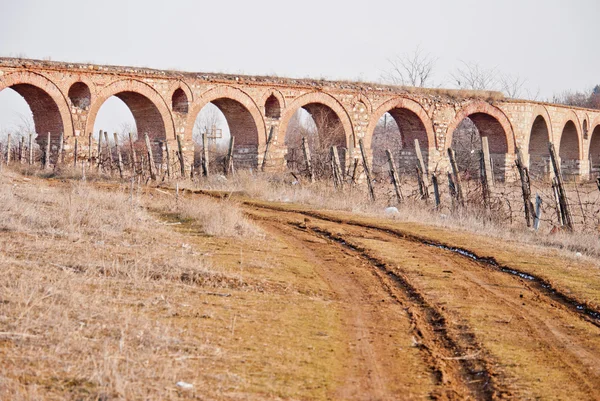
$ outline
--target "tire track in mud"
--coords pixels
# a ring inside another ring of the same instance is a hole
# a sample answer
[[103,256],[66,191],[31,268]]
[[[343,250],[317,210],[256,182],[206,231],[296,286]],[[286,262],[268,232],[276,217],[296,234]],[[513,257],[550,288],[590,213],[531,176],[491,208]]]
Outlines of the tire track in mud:
[[554,287],[551,283],[544,279],[524,271],[498,263],[493,257],[482,257],[471,251],[463,248],[451,246],[440,242],[433,241],[429,239],[406,233],[400,230],[380,227],[376,225],[362,223],[355,221],[348,221],[330,216],[317,212],[282,208],[249,202],[242,202],[246,205],[255,208],[263,209],[286,213],[298,214],[328,222],[374,230],[405,240],[452,252],[463,257],[478,262],[483,268],[488,268],[526,280],[538,293],[554,302],[558,302],[570,311],[589,323],[600,328],[600,311]]
[[440,310],[429,303],[414,285],[410,283],[406,277],[360,247],[350,243],[345,239],[326,230],[315,227],[307,227],[301,223],[283,222],[276,217],[258,215],[249,211],[248,215],[255,220],[261,220],[292,227],[299,231],[328,241],[332,246],[342,249],[360,259],[377,278],[380,284],[389,296],[405,308],[411,323],[414,342],[421,352],[424,360],[434,374],[437,387],[430,395],[433,399],[460,399],[471,398],[489,400],[510,396],[510,392],[504,389],[498,381],[498,374],[492,370],[493,363],[487,362],[488,354],[476,341],[473,334],[466,325],[461,325],[459,332],[454,328],[450,328],[445,317]]

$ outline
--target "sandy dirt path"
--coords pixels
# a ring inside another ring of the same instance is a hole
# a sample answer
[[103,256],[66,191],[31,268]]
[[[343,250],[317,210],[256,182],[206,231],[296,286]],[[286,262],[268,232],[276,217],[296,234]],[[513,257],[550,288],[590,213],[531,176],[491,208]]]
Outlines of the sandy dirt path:
[[[388,383],[395,383],[397,389],[406,388],[413,372],[400,368],[388,350],[394,347],[386,336],[376,336],[360,330],[360,324],[375,327],[393,321],[400,325],[400,331],[393,330],[398,338],[409,337],[420,351],[421,366],[426,366],[433,376],[433,388],[429,390],[429,397],[442,398],[599,399],[600,395],[600,329],[596,323],[571,307],[549,296],[524,278],[506,273],[463,255],[401,238],[383,230],[346,224],[299,213],[246,206],[249,215],[271,228],[275,234],[284,236],[320,266],[320,271],[341,299],[348,303],[348,334],[355,340],[366,335],[370,343],[358,345],[348,366],[347,380],[340,382],[339,391],[334,398],[375,399],[391,399],[400,395]],[[394,300],[406,313],[382,306],[378,298]]]

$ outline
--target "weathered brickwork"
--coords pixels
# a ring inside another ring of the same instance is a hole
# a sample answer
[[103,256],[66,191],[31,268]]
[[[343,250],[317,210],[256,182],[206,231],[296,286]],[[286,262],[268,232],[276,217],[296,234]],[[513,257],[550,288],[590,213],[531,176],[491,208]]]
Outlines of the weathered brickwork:
[[514,175],[515,151],[520,148],[533,174],[549,174],[548,141],[554,143],[566,173],[585,176],[600,170],[600,111],[527,101],[505,99],[498,93],[419,89],[360,83],[164,71],[141,68],[105,66],[5,58],[0,58],[0,89],[11,88],[23,96],[32,110],[39,143],[43,145],[49,132],[54,143],[63,132],[66,150],[71,149],[76,137],[80,138],[79,143],[87,143],[99,109],[109,97],[116,96],[125,102],[132,112],[139,133],[146,133],[155,140],[167,141],[171,150],[177,148],[176,137],[181,134],[188,158],[193,148],[192,133],[197,114],[210,101],[223,112],[236,143],[234,159],[238,166],[256,168],[262,165],[269,132],[273,133],[265,166],[273,171],[285,168],[286,147],[285,136],[290,120],[299,108],[305,108],[313,117],[320,132],[331,132],[330,142],[341,147],[345,165],[350,166],[349,159],[359,157],[358,142],[362,138],[370,156],[373,133],[380,118],[389,111],[403,135],[402,159],[414,164],[414,140],[418,139],[429,170],[447,168],[446,150],[451,145],[453,132],[464,118],[471,118],[482,136],[487,136],[496,172],[501,171],[508,177]]

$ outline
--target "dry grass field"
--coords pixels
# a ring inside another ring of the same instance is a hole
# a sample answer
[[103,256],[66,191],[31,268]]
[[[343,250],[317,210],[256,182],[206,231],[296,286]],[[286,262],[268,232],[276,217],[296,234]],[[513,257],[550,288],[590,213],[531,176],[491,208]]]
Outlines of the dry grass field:
[[218,179],[183,185],[178,193],[170,186],[142,186],[90,177],[84,182],[74,173],[48,178],[4,169],[0,183],[0,400],[31,400],[196,399],[209,400],[264,399],[322,400],[327,399],[600,399],[600,301],[600,272],[598,234],[588,230],[554,235],[520,229],[471,215],[439,212],[409,202],[391,217],[384,214],[385,201],[372,205],[362,197],[334,193],[328,185],[294,186],[275,180],[239,175],[235,180]]

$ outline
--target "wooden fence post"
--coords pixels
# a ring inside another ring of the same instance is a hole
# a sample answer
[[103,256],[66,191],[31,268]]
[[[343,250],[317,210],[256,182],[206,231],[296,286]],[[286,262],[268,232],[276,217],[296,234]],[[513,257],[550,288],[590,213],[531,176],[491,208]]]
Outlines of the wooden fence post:
[[394,186],[395,193],[398,203],[401,203],[403,199],[401,191],[399,179],[391,151],[387,148],[386,153],[388,161],[390,175]]
[[61,164],[64,163],[64,134],[65,133],[61,132],[59,138],[58,150],[57,159],[55,165]]
[[137,169],[137,157],[131,132],[128,133],[129,138],[129,142],[131,155],[131,169],[133,174],[136,174],[138,170]]
[[183,148],[182,144],[181,135],[178,134],[177,137],[178,152],[178,156],[180,167],[181,178],[185,178],[185,164],[183,152]]
[[559,166],[554,146],[552,142],[549,142],[549,149],[557,186],[563,223],[569,230],[573,230],[573,223],[569,207],[568,201],[564,187],[560,165]]
[[155,167],[155,166],[152,149],[149,137],[147,133],[144,133],[146,147],[147,149],[147,154],[150,177],[152,180],[156,180]]
[[10,132],[7,136],[6,155],[5,161],[7,166],[9,165],[11,158],[11,136]]
[[527,227],[531,227],[531,220],[533,219],[534,213],[533,206],[531,202],[531,197],[530,180],[528,170],[524,165],[521,151],[518,147],[516,154],[517,157],[515,162],[519,172],[521,183],[522,193],[524,204],[524,208],[525,216]]
[[166,161],[166,173],[168,178],[170,179],[171,177],[171,173],[170,156],[170,152],[168,144],[168,140],[165,140],[164,145],[165,145]]
[[104,131],[104,135],[106,150],[108,161],[109,176],[110,175],[112,175],[113,165],[113,161],[112,152],[110,148],[110,145],[107,131]]
[[100,173],[102,165],[102,140],[102,130],[99,130],[98,138],[98,142],[97,161],[97,169],[99,173]]
[[306,137],[302,137],[302,144],[303,152],[305,160],[306,167],[309,175],[310,182],[314,184],[315,180],[311,159],[311,156],[310,151]]
[[491,161],[488,138],[486,135],[481,137],[482,142],[483,162],[483,166],[485,173],[488,191],[490,191],[494,186],[494,182],[493,167]]
[[[428,183],[428,172],[426,167],[424,163],[424,160],[420,146],[419,140],[415,138],[414,143],[415,147],[415,151],[420,169],[420,171],[419,171],[422,176],[422,180],[424,185],[425,190],[427,193]],[[429,193],[425,194],[425,198],[429,198],[428,194]]]
[[120,177],[121,178],[123,178],[123,166],[121,150],[120,149],[118,140],[118,136],[116,132],[113,133],[115,145],[115,149],[117,156],[117,164]]
[[453,180],[453,184],[456,195],[456,199],[461,206],[464,206],[464,199],[461,182],[457,164],[456,162],[454,150],[452,148],[448,148],[448,154],[452,170]]
[[372,181],[370,168],[369,167],[367,157],[362,138],[360,140],[359,138],[359,143],[361,154],[363,165],[363,169],[364,169],[368,185],[369,193],[369,194],[371,201],[375,201],[376,199]]
[[488,184],[488,171],[486,167],[486,163],[485,161],[486,157],[484,151],[480,149],[479,153],[480,157],[480,183],[482,191],[482,195],[485,209],[490,209],[490,192]]
[[92,142],[93,144],[92,138],[93,134],[90,132],[88,135],[88,166],[92,167],[91,166],[92,160]]
[[334,181],[337,181],[337,186],[338,184],[340,188],[343,188],[343,183],[344,179],[340,163],[338,151],[336,146],[335,145],[331,147],[332,166],[334,175]]
[[44,160],[44,169],[48,169],[50,164],[51,143],[51,134],[52,133],[48,132],[47,137],[46,148]]
[[232,174],[234,171],[233,158],[233,154],[235,143],[235,137],[231,135],[229,143],[228,150],[225,162],[225,175],[229,175],[230,171]]
[[268,155],[269,148],[271,143],[274,131],[274,126],[270,126],[270,131],[268,135],[264,154],[261,169],[263,172],[265,168]]
[[457,193],[455,184],[453,180],[452,175],[449,171],[447,174],[448,182],[449,193],[451,197],[452,201],[452,205],[454,208],[457,198]]
[[28,151],[28,159],[29,165],[33,165],[33,135],[31,134],[29,134]]
[[538,230],[540,222],[542,211],[541,207],[542,201],[541,197],[537,193],[536,196],[536,202],[535,211],[534,222],[533,226],[536,231]]
[[202,165],[203,175],[206,177],[210,176],[209,175],[209,156],[208,143],[207,132],[203,132],[202,135],[202,144],[203,148],[202,157]]
[[434,193],[435,203],[436,209],[440,207],[440,197],[438,180],[436,174],[432,174],[432,182]]
[[78,139],[79,138],[75,137],[74,148],[74,163],[73,167],[76,168],[77,168],[78,152]]
[[25,137],[23,136],[21,136],[21,138],[19,146],[19,163],[22,164],[23,164],[23,155],[25,147],[25,142],[24,144]]
[[560,195],[559,192],[558,187],[558,183],[556,178],[555,176],[552,180],[552,187],[555,203],[555,207],[557,215],[558,224],[562,226],[564,226],[565,221],[561,207]]

